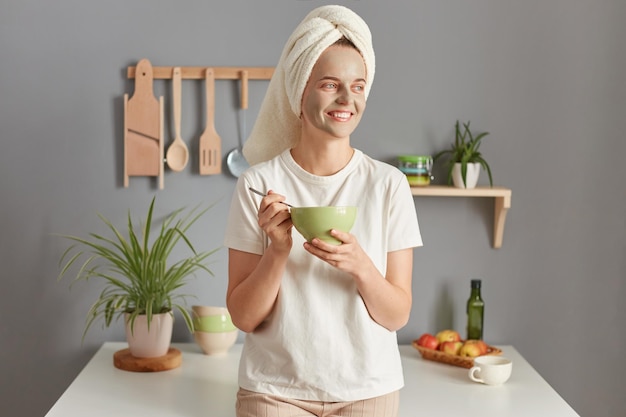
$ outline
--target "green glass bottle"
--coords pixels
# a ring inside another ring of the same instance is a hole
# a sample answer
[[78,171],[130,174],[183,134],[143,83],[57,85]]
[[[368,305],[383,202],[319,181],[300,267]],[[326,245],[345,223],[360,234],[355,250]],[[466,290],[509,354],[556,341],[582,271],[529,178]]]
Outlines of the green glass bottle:
[[467,339],[482,340],[483,336],[484,308],[484,302],[481,296],[481,280],[477,279],[471,279],[471,294],[467,302]]

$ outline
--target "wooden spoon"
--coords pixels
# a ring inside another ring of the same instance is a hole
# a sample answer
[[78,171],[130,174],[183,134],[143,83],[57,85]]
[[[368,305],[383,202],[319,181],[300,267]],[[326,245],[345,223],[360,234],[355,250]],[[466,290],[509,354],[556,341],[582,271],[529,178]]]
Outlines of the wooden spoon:
[[185,167],[189,158],[189,152],[187,147],[181,137],[181,67],[174,67],[173,72],[173,106],[175,130],[175,140],[169,147],[166,156],[168,166],[174,171],[182,171]]

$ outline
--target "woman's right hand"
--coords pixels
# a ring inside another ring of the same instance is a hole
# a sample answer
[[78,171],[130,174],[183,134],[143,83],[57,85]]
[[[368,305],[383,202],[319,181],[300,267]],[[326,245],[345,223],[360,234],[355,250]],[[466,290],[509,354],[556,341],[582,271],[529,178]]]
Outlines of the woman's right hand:
[[268,236],[276,250],[289,252],[292,246],[292,229],[293,225],[288,205],[281,203],[285,201],[285,197],[270,190],[267,195],[262,200],[258,212],[258,224]]

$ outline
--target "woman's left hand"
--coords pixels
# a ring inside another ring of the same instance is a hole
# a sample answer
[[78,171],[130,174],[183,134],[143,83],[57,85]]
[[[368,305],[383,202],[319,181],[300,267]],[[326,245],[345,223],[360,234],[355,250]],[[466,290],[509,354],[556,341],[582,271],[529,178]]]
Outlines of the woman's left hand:
[[331,265],[354,276],[356,276],[359,271],[363,271],[365,265],[371,263],[371,259],[364,251],[354,236],[348,233],[333,229],[329,234],[343,243],[339,245],[335,245],[327,243],[317,238],[313,239],[311,243],[305,242],[304,247],[308,252]]

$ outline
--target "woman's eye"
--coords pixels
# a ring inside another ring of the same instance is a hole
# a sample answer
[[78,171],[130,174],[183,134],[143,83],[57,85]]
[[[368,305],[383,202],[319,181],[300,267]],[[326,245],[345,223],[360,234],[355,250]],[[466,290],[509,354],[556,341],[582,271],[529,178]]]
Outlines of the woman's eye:
[[336,84],[331,82],[328,82],[323,85],[324,88],[328,89],[332,89],[336,88]]
[[364,90],[364,86],[362,85],[355,85],[354,87],[353,85],[353,90],[357,92],[363,92]]

